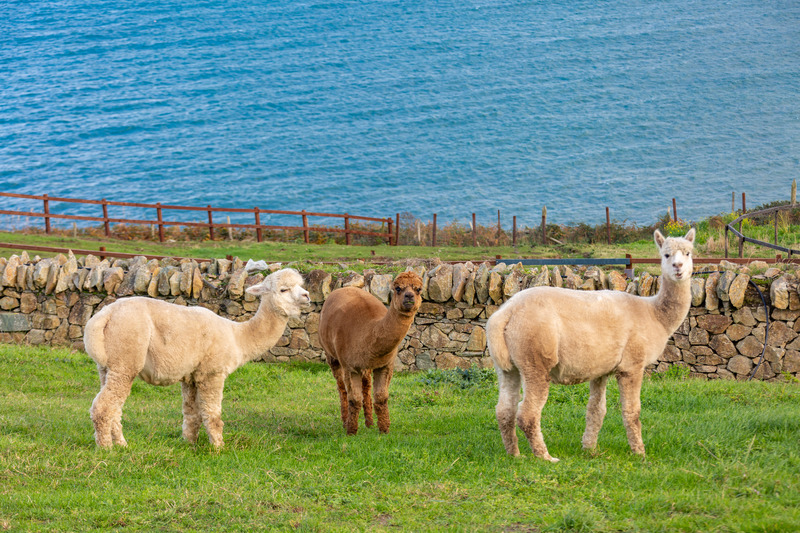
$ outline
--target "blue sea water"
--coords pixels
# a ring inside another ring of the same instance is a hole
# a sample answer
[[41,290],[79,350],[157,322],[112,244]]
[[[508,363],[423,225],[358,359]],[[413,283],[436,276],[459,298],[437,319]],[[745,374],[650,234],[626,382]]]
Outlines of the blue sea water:
[[[552,223],[603,222],[607,205],[614,219],[647,224],[666,212],[675,197],[680,216],[690,221],[730,210],[732,193],[747,192],[748,207],[787,198],[800,168],[800,3],[796,0],[632,0],[623,2],[572,0],[129,0],[13,0],[0,3],[0,191],[182,205],[301,210],[385,216],[408,212],[424,219],[467,221],[473,212],[487,225],[501,212],[505,226],[515,214],[520,224],[537,225],[545,204]],[[0,208],[36,208],[23,200],[0,199]]]

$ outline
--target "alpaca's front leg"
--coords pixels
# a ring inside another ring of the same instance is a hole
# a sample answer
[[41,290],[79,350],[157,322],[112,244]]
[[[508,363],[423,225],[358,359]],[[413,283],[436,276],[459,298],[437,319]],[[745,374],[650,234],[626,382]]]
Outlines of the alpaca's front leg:
[[374,374],[374,403],[378,426],[380,433],[389,433],[390,421],[388,407],[388,399],[389,395],[388,390],[393,372],[393,365],[394,359],[391,364],[385,367],[375,369]]
[[360,371],[351,370],[345,371],[347,376],[346,385],[348,385],[347,391],[348,403],[348,415],[345,428],[348,435],[353,435],[357,433],[358,429],[358,418],[363,404],[362,400],[363,394],[361,377],[362,375]]
[[184,439],[190,443],[195,444],[197,440],[202,419],[198,411],[197,402],[197,389],[194,383],[189,383],[181,381],[183,405],[183,420],[182,431]]
[[363,407],[366,427],[370,428],[374,425],[373,414],[372,385],[372,374],[370,370],[365,370],[362,374],[362,381]]
[[586,428],[582,440],[583,449],[592,449],[596,448],[599,433],[607,410],[606,405],[606,388],[608,376],[604,376],[590,381],[590,394],[587,406],[586,419]]
[[226,376],[222,374],[214,374],[210,375],[198,376],[195,379],[197,391],[197,407],[199,410],[211,444],[214,448],[219,448],[223,446],[223,428],[224,424],[221,418],[221,406],[223,395],[224,383]]
[[643,373],[621,373],[616,376],[618,382],[623,420],[631,450],[635,453],[641,455],[645,455],[645,450],[642,438],[640,415],[641,408],[640,403],[640,398],[643,375]]

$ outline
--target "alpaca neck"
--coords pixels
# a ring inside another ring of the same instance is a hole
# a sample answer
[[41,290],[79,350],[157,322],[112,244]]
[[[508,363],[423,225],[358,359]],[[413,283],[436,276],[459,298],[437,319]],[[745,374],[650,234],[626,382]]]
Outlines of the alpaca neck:
[[407,333],[414,319],[414,313],[404,313],[400,312],[390,305],[389,309],[382,319],[376,322],[372,328],[371,337],[373,341],[374,356],[380,356],[385,355],[393,351],[401,342]]
[[655,310],[657,318],[670,333],[674,332],[681,324],[685,318],[691,305],[691,278],[679,281],[669,279],[662,275],[661,280],[661,286],[655,298]]
[[267,352],[278,340],[284,332],[288,321],[288,317],[275,311],[268,298],[263,297],[256,313],[249,321],[236,324],[239,344],[241,351],[242,359],[241,364],[251,361]]

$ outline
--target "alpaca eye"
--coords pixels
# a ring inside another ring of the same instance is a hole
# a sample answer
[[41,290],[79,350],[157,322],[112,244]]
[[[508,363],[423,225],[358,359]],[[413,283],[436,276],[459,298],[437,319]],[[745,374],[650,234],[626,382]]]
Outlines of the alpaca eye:
[[289,292],[290,289],[286,288],[282,288],[280,292],[283,293]]
[[395,290],[398,293],[402,292],[402,289],[400,287],[396,287]]
[[418,294],[422,293],[421,292],[421,288],[414,288],[414,291]]
[[663,257],[668,258],[670,257],[670,254],[664,254],[666,255]]

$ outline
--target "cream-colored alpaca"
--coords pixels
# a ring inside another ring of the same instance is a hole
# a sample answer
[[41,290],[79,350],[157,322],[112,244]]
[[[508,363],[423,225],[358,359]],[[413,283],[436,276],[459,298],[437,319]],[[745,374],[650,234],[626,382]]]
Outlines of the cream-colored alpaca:
[[[496,409],[496,416],[505,448],[510,455],[519,455],[515,423],[523,430],[535,456],[554,462],[559,460],[549,455],[541,430],[541,413],[548,396],[550,382],[562,384],[591,383],[582,445],[587,449],[594,449],[606,411],[606,383],[609,375],[614,374],[619,386],[623,419],[629,444],[634,453],[644,455],[640,418],[640,395],[644,369],[661,355],[669,338],[685,319],[691,303],[692,254],[695,230],[691,229],[684,238],[665,238],[657,229],[653,236],[661,256],[661,288],[655,297],[639,297],[624,292],[608,291],[588,292],[548,287],[531,288],[518,293],[505,303],[487,322],[488,347],[498,375],[499,397]],[[525,392],[518,406],[521,384]]]
[[235,322],[221,317],[204,307],[186,307],[144,297],[125,298],[110,304],[89,320],[83,333],[86,350],[97,366],[102,386],[90,409],[97,445],[108,448],[114,443],[126,446],[121,423],[122,407],[131,390],[131,385],[136,376],[153,385],[169,385],[180,381],[183,395],[183,437],[192,444],[196,442],[201,422],[205,425],[211,443],[215,448],[223,445],[221,407],[225,379],[233,371],[267,351],[282,335],[290,316],[298,316],[302,308],[310,303],[308,292],[302,288],[303,278],[293,269],[283,269],[268,276],[260,283],[247,289],[248,293],[262,297],[255,317],[246,322]]
[[346,287],[333,291],[326,300],[320,315],[319,334],[327,359],[337,383],[340,398],[341,418],[347,434],[356,434],[358,429],[358,417],[363,405],[365,416],[365,424],[369,427],[373,425],[372,411],[373,405],[370,393],[374,373],[374,407],[378,420],[378,428],[383,433],[389,432],[388,390],[399,345],[405,336],[421,303],[422,279],[411,271],[402,273],[393,281],[389,310],[375,297],[360,288]]

